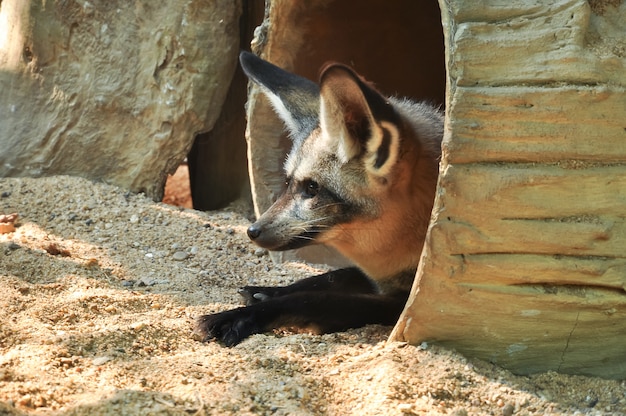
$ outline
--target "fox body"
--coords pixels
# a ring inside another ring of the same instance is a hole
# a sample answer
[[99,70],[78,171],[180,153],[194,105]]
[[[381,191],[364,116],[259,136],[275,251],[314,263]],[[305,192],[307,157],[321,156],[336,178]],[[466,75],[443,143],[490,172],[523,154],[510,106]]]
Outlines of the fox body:
[[427,104],[382,95],[347,66],[333,63],[322,68],[319,84],[283,70],[247,52],[242,52],[240,59],[244,71],[251,80],[259,85],[288,129],[293,145],[284,165],[287,187],[273,205],[246,231],[254,243],[270,250],[286,250],[321,243],[334,247],[354,263],[356,267],[333,271],[281,287],[244,287],[239,291],[248,306],[201,317],[198,322],[199,331],[206,340],[215,339],[232,346],[250,335],[283,326],[304,327],[320,332],[333,332],[375,323],[391,325],[397,320],[407,299],[419,261],[434,200],[443,131],[443,116],[439,110]]

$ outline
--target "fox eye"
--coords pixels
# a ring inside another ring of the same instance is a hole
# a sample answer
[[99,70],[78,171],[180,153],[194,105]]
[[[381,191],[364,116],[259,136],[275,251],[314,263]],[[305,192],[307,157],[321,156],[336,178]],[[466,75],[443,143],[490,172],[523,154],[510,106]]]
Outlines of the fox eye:
[[318,194],[319,190],[319,184],[316,182],[312,180],[306,180],[304,181],[303,182],[303,191],[305,196],[310,198],[314,197]]

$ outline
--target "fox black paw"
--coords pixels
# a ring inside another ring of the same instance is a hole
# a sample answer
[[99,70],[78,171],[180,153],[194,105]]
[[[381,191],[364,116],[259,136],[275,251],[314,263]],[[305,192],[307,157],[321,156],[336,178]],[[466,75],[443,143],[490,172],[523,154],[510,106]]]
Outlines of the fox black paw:
[[246,286],[238,290],[239,295],[242,296],[246,305],[250,305],[265,301],[271,298],[278,296],[275,287],[250,286]]
[[244,339],[253,334],[261,332],[260,328],[255,321],[254,316],[243,308],[240,308],[215,314],[202,316],[198,319],[197,326],[198,331],[202,337],[202,341],[210,341],[215,340],[229,347],[233,346],[239,343]]

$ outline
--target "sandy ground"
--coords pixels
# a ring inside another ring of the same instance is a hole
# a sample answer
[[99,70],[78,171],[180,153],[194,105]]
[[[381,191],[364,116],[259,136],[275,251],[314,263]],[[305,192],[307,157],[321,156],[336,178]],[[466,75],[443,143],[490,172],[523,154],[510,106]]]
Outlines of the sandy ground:
[[528,377],[517,376],[484,362],[464,358],[454,352],[431,345],[413,346],[385,341],[391,328],[374,326],[342,333],[319,336],[281,332],[253,336],[233,349],[198,341],[193,333],[194,318],[202,314],[228,309],[240,304],[235,289],[244,284],[283,284],[320,270],[305,264],[276,265],[244,237],[248,220],[237,207],[217,212],[203,213],[155,202],[110,186],[67,176],[38,179],[0,179],[0,214],[19,213],[16,231],[0,234],[0,415],[42,414],[79,415],[206,415],[210,414],[341,415],[465,415],[626,414],[626,382],[549,373]]

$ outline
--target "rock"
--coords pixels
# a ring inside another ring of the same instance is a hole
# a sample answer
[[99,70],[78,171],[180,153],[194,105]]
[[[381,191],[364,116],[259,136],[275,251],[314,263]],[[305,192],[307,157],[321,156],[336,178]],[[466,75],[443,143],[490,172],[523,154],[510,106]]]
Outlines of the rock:
[[242,9],[239,1],[221,0],[210,2],[167,1],[163,0],[107,3],[2,0],[2,21],[9,24],[0,26],[0,38],[5,39],[0,50],[0,85],[11,86],[0,90],[0,176],[38,176],[60,174],[71,174],[111,183],[156,199],[161,199],[167,173],[174,171],[189,151],[196,133],[211,130],[218,116],[236,66],[239,43],[238,19]]
[[177,261],[181,261],[187,259],[189,255],[187,252],[183,251],[178,251],[173,254],[173,259]]
[[112,360],[112,358],[108,356],[103,356],[99,357],[95,357],[92,361],[92,364],[96,366],[99,366],[104,364]]
[[153,278],[149,277],[143,277],[137,282],[137,286],[142,287],[149,287],[158,284],[157,280]]
[[8,246],[7,248],[11,251],[14,251],[21,248],[22,247],[18,244],[12,241],[11,241]]
[[453,409],[451,413],[449,413],[453,416],[467,416],[468,414],[467,409],[460,407]]
[[511,416],[514,414],[515,408],[512,404],[508,403],[504,405],[502,409],[502,415],[505,416]]
[[31,407],[32,405],[32,396],[29,394],[24,394],[17,402],[17,404],[23,407]]
[[131,324],[130,325],[130,329],[131,329],[135,331],[139,331],[143,329],[147,326],[146,323],[142,322],[135,322]]

